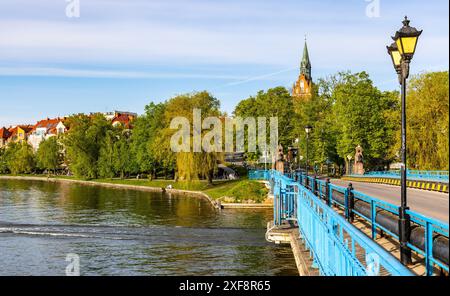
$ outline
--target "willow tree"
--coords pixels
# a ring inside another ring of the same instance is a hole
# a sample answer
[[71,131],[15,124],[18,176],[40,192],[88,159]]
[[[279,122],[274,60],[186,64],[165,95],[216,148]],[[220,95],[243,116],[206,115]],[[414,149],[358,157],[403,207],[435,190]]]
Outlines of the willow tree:
[[[421,74],[412,78],[409,84],[407,95],[407,138],[408,160],[409,167],[418,169],[429,170],[449,170],[449,74],[447,70],[446,72],[434,72]],[[400,140],[399,135],[396,139]],[[400,146],[398,141],[397,146]]]
[[[181,151],[176,153],[177,178],[188,181],[197,180],[201,178],[207,179],[209,183],[212,183],[214,173],[217,169],[217,164],[222,158],[222,154],[220,151],[208,152],[202,150],[198,151],[194,149],[194,110],[198,108],[201,112],[201,122],[208,117],[217,117],[222,116],[219,109],[220,105],[220,101],[207,92],[202,92],[198,92],[176,96],[167,102],[165,113],[166,122],[170,122],[175,118],[185,118],[189,124],[189,149],[186,151]],[[173,136],[176,132],[176,130],[167,129],[167,136]],[[206,129],[199,131],[201,138],[210,130]],[[167,137],[165,141],[170,141],[171,138]]]
[[36,153],[36,157],[37,163],[39,168],[47,170],[48,175],[52,170],[54,174],[59,167],[62,161],[61,152],[61,148],[56,137],[50,137],[40,143],[39,147]]

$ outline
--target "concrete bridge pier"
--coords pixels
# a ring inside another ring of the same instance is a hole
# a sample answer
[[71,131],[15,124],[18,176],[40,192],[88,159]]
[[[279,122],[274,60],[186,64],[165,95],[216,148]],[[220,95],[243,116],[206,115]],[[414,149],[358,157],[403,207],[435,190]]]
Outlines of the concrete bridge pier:
[[292,250],[295,260],[298,271],[300,276],[319,276],[319,270],[314,267],[314,260],[311,258],[309,250],[306,249],[299,234],[298,227],[291,222],[291,223],[285,221],[282,225],[274,225],[273,221],[269,221],[267,225],[266,240],[273,243],[278,244],[289,244]]

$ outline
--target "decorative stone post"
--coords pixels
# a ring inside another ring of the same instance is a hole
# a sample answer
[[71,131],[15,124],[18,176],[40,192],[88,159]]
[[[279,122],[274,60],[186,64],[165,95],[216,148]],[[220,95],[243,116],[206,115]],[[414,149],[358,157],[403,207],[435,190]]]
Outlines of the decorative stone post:
[[284,157],[283,148],[281,144],[279,144],[277,149],[277,153],[275,159],[275,160],[272,166],[273,169],[278,171],[283,174],[284,174],[284,167],[285,162]]
[[354,163],[353,174],[360,175],[364,175],[365,171],[364,169],[363,158],[363,153],[362,155],[363,150],[361,146],[359,144],[356,148],[355,159]]

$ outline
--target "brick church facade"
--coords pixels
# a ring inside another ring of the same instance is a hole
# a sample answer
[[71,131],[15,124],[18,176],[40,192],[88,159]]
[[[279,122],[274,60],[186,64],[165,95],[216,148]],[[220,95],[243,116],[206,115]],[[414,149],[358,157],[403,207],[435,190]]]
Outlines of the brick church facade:
[[311,64],[308,51],[306,40],[305,41],[303,55],[300,66],[300,74],[297,81],[294,84],[292,90],[292,96],[295,101],[304,101],[310,99],[312,95],[312,89],[313,85],[311,73]]

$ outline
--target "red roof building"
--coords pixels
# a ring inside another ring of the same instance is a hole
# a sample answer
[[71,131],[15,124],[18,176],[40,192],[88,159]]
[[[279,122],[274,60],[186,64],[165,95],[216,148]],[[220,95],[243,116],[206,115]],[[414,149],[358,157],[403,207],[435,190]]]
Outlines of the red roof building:
[[112,120],[112,125],[115,126],[119,125],[120,123],[124,128],[128,129],[131,129],[132,127],[131,122],[136,118],[132,115],[128,114],[117,114]]
[[49,134],[54,135],[58,134],[57,127],[60,122],[62,122],[62,118],[55,118],[53,119],[47,118],[36,123],[33,127],[33,128],[31,132],[39,132],[40,130],[44,131],[47,135]]
[[67,130],[66,126],[63,124],[64,118],[55,118],[53,119],[47,118],[36,123],[33,127],[30,133],[29,132],[28,142],[33,148],[36,152],[42,141],[51,137],[56,136],[59,134],[64,134]]
[[8,144],[10,142],[21,142],[27,139],[27,137],[33,128],[33,126],[31,125],[18,125],[7,129],[10,134],[7,140]]
[[9,138],[11,134],[8,129],[7,129],[4,127],[1,128],[0,129],[0,147],[2,147],[7,144],[6,143],[7,139]]

